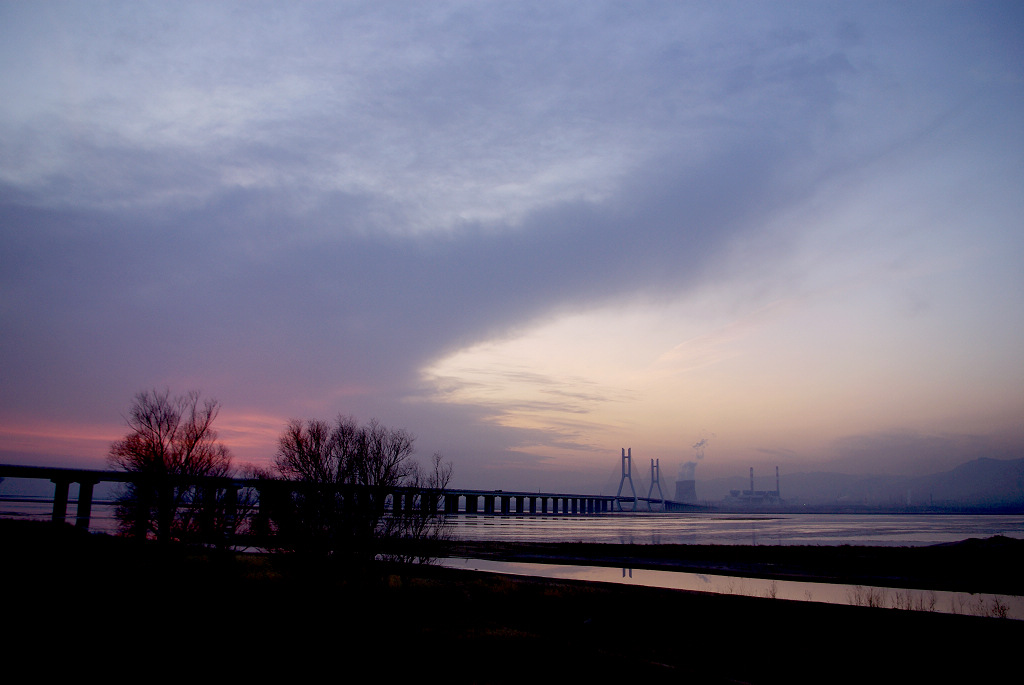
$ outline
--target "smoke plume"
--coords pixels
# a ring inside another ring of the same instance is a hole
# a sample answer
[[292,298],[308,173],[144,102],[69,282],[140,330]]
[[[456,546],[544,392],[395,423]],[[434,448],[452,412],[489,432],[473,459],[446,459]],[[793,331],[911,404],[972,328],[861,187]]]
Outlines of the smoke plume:
[[705,449],[709,443],[708,438],[703,438],[696,443],[692,447],[695,453],[695,460],[683,463],[680,468],[678,480],[682,481],[695,479],[695,469],[698,462],[704,458]]

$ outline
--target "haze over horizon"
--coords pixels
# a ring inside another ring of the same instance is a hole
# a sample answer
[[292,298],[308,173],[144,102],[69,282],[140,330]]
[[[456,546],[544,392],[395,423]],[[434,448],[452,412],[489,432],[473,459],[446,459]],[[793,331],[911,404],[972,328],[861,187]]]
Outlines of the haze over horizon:
[[0,462],[101,468],[135,394],[149,389],[198,390],[223,404],[216,428],[238,462],[269,463],[287,419],[348,415],[410,430],[422,459],[439,450],[453,462],[458,487],[593,490],[618,483],[620,447],[633,448],[635,475],[659,458],[665,484],[707,439],[697,479],[769,470],[931,474],[979,457],[1024,458],[1024,7],[1018,3],[647,2],[23,3],[0,0]]

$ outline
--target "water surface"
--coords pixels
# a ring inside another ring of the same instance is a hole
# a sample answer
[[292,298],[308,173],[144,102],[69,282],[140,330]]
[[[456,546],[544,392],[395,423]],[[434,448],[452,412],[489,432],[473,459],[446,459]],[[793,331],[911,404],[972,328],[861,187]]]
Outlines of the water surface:
[[768,598],[895,608],[899,609],[1000,617],[1024,620],[1024,597],[999,595],[859,586],[840,584],[766,579],[674,571],[520,562],[507,562],[479,559],[449,558],[439,560],[440,565],[451,568],[536,577],[592,581]]
[[450,516],[455,534],[460,540],[479,541],[580,542],[632,544],[820,545],[921,546],[1002,535],[1024,540],[1024,515],[876,514],[808,514],[617,513],[589,516]]

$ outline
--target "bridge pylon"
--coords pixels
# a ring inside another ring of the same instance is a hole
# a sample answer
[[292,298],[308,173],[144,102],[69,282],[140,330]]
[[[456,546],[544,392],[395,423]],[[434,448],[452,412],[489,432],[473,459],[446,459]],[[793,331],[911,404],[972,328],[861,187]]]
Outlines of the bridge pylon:
[[624,484],[628,480],[631,493],[632,493],[633,504],[632,511],[636,511],[638,499],[632,482],[631,473],[631,449],[622,448],[622,475],[616,497],[616,503],[620,511],[623,511],[621,497]]
[[660,484],[660,459],[651,459],[651,483],[648,494],[648,509],[653,511],[653,500],[652,496],[655,486],[657,486],[663,512],[665,508],[665,499]]

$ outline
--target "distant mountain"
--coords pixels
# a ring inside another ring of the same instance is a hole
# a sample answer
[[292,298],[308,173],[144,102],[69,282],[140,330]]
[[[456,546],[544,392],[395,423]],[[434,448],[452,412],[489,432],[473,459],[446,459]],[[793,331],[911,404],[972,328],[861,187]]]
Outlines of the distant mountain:
[[980,458],[957,467],[950,471],[921,478],[936,502],[968,502],[986,505],[1019,504],[1024,503],[1024,459],[1010,460],[1000,460],[988,458]]
[[[856,475],[823,472],[782,474],[780,491],[782,498],[791,504],[827,505],[903,506],[1005,507],[1010,506],[1024,506],[1024,459],[1005,460],[979,458],[942,473],[923,476]],[[696,482],[698,499],[714,502],[722,499],[732,490],[749,489],[749,478],[737,477]],[[765,478],[755,482],[755,489],[774,489],[775,483],[772,476],[770,485]]]

